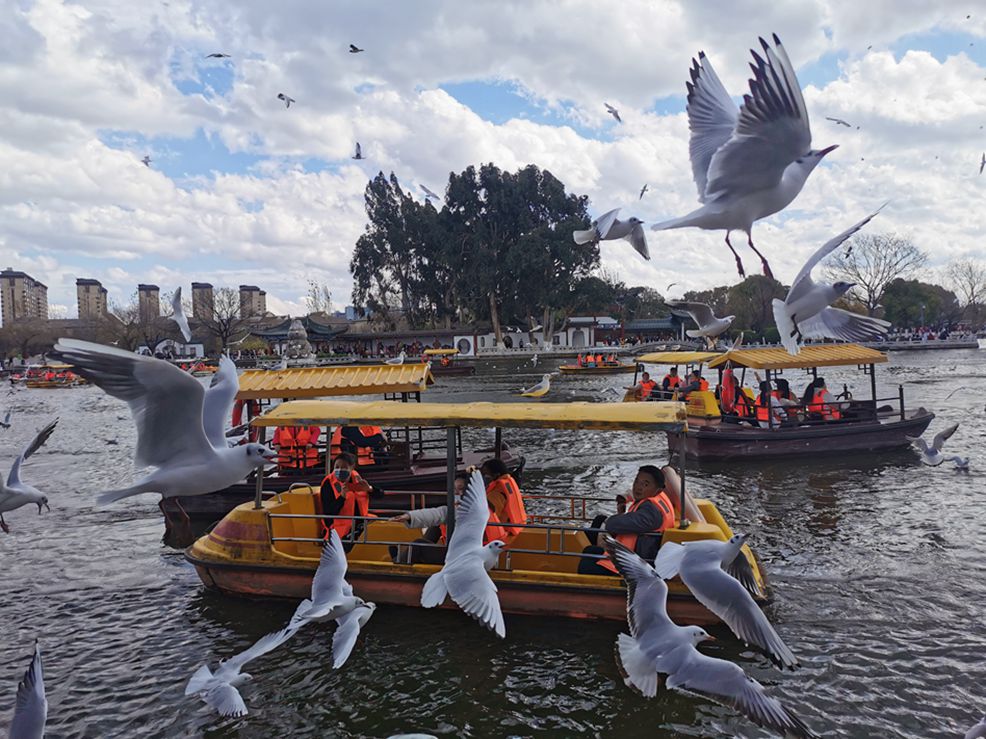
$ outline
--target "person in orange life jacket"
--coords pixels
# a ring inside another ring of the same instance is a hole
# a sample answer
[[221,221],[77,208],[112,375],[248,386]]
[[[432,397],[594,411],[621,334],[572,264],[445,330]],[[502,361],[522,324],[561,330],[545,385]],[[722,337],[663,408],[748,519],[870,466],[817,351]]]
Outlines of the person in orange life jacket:
[[[609,516],[602,515],[595,518],[590,529],[585,530],[591,544],[583,550],[583,555],[604,555],[604,549],[596,544],[598,535],[602,530],[615,537],[646,560],[653,561],[661,544],[661,537],[646,534],[658,534],[675,525],[675,514],[672,499],[664,492],[665,480],[663,471],[652,464],[639,467],[632,489],[632,499],[629,503],[623,495],[617,495],[617,514]],[[616,567],[607,558],[581,557],[577,571],[581,574],[608,575],[617,575]]]
[[368,449],[372,458],[366,463],[381,463],[386,461],[389,444],[387,437],[379,427],[361,426],[343,426],[339,432],[339,439],[340,451],[359,456],[365,456],[359,450]]
[[641,379],[636,386],[627,389],[635,390],[638,396],[641,401],[648,400],[652,395],[657,386],[657,382],[651,379],[649,372],[642,372]]
[[687,399],[689,394],[694,391],[707,391],[709,387],[708,383],[701,375],[700,371],[698,369],[691,371],[687,384],[679,388],[679,398]]
[[299,427],[284,426],[276,428],[273,437],[273,444],[278,450],[281,456],[279,466],[283,468],[292,468],[305,469],[317,466],[318,462],[318,453],[317,444],[321,429],[317,426]]
[[816,377],[806,390],[803,400],[810,415],[816,418],[820,417],[824,420],[837,420],[841,418],[841,406],[827,389],[823,378]]
[[[355,471],[356,461],[352,454],[342,453],[335,458],[332,472],[323,479],[319,493],[320,514],[330,516],[369,516],[369,498],[373,488]],[[344,543],[344,548],[348,551],[363,528],[363,522],[350,519],[320,519],[321,535],[327,538],[331,529],[335,529]],[[351,535],[351,539],[347,546],[346,538]]]
[[[761,381],[759,387],[759,394],[756,401],[755,408],[755,417],[761,426],[778,425],[787,420],[787,414],[781,404],[779,399],[772,391],[770,383],[766,381]],[[771,423],[771,416],[774,417]]]
[[577,356],[577,366],[582,367],[584,364],[583,357],[580,353]]
[[673,366],[662,380],[661,385],[664,397],[670,397],[673,391],[682,385],[682,379],[678,374],[678,370],[677,366]]
[[522,525],[527,523],[527,515],[521,491],[506,465],[501,459],[493,458],[485,461],[481,464],[479,470],[487,484],[486,493],[491,507],[496,521],[503,522],[502,535],[495,537],[501,539],[507,547],[523,530]]

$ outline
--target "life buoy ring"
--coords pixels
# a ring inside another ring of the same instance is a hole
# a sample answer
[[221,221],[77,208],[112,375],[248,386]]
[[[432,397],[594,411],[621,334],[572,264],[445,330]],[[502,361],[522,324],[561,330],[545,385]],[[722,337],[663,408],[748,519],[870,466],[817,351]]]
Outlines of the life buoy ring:
[[727,368],[723,373],[720,391],[720,401],[723,412],[730,413],[734,412],[736,400],[734,379],[732,370]]

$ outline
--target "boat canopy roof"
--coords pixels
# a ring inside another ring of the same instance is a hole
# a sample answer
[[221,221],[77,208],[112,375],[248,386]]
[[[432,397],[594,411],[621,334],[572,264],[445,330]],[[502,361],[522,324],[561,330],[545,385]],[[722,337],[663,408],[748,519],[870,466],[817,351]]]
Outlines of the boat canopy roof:
[[300,400],[284,403],[252,421],[254,426],[284,426],[307,425],[329,426],[352,425],[429,426],[495,428],[536,428],[646,431],[686,431],[686,405],[676,402],[620,403],[603,403],[581,402],[559,403],[520,402],[503,403],[483,402],[461,403],[396,403],[385,401],[369,401]]
[[373,394],[421,392],[434,383],[434,379],[426,364],[417,363],[397,365],[357,365],[329,367],[293,368],[278,370],[248,370],[239,377],[238,399],[290,399]]
[[666,364],[670,365],[687,364],[702,364],[720,356],[723,352],[683,351],[665,351],[663,352],[654,352],[642,354],[636,358],[637,362],[643,363]]
[[887,355],[879,351],[855,344],[832,344],[828,345],[804,345],[797,355],[791,355],[783,347],[742,348],[724,353],[708,364],[709,368],[717,367],[729,362],[738,367],[768,370],[791,369],[815,367],[857,365],[865,365],[887,362]]
[[454,348],[442,348],[436,349],[433,348],[429,349],[425,349],[423,354],[427,356],[451,356],[459,353],[459,350]]

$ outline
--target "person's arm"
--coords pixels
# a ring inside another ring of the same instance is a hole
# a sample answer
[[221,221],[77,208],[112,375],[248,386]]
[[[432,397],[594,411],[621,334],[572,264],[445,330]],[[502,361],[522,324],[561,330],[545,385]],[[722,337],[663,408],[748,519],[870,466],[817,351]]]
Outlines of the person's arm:
[[651,532],[658,528],[664,519],[654,503],[648,502],[632,512],[612,515],[607,518],[604,527],[607,532],[613,534],[637,534]]
[[405,523],[408,528],[426,528],[439,525],[444,523],[446,518],[447,506],[441,506],[437,507],[412,510],[394,517],[392,520]]

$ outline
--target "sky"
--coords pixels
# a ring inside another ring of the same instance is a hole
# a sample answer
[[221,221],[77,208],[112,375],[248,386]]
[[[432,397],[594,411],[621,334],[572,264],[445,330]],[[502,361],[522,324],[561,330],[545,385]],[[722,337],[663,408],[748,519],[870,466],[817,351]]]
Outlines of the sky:
[[[791,0],[785,2],[638,0],[604,3],[593,0],[466,2],[459,0],[328,1],[96,0],[0,0],[0,265],[25,271],[46,284],[56,313],[76,316],[75,278],[100,279],[113,302],[127,303],[139,282],[157,283],[164,292],[200,280],[218,285],[259,284],[273,312],[301,315],[309,278],[329,286],[336,310],[351,302],[350,256],[366,222],[362,193],[371,176],[392,172],[418,197],[421,184],[442,194],[450,172],[489,161],[511,171],[531,163],[551,171],[570,191],[588,195],[593,216],[617,207],[650,223],[682,215],[699,206],[688,157],[685,85],[692,58],[702,49],[736,101],[747,90],[749,51],[772,32],[780,37],[798,73],[809,111],[815,149],[838,143],[788,209],[754,225],[754,238],[782,282],[790,282],[804,260],[824,241],[889,201],[867,230],[906,234],[931,255],[929,279],[957,258],[985,259],[986,212],[979,166],[986,140],[986,2]],[[624,241],[602,243],[602,269],[632,285],[647,285],[670,297],[739,279],[721,232],[647,230],[652,259],[646,262]],[[751,251],[741,248],[749,274],[760,266]],[[606,114],[604,102],[619,108],[622,124]],[[358,140],[366,159],[351,159]],[[850,128],[825,120],[827,116],[845,119]],[[278,92],[297,100],[287,109]]]

